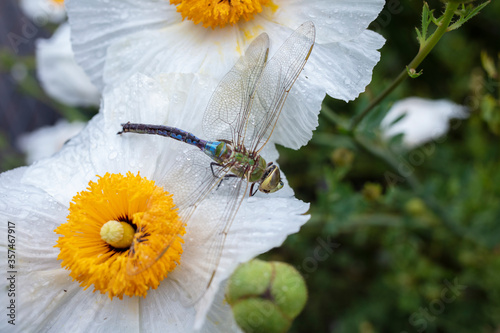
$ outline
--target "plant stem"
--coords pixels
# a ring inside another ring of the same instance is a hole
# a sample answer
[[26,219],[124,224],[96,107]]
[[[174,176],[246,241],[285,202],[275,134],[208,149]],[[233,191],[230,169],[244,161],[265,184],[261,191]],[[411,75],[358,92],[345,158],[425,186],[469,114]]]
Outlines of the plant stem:
[[[437,25],[437,28],[431,36],[427,39],[425,43],[421,45],[420,49],[415,58],[411,61],[407,67],[409,69],[416,69],[435,46],[441,38],[447,31],[455,12],[459,5],[458,3],[448,2],[446,5],[445,12]],[[388,87],[376,98],[358,115],[354,119],[349,129],[353,131],[371,110],[400,84],[408,77],[407,69],[404,69],[393,82],[389,87]]]

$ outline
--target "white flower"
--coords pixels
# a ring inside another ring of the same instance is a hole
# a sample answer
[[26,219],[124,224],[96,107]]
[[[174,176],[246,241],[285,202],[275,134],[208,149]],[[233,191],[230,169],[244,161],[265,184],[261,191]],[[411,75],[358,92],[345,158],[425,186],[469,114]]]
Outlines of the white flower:
[[60,23],[66,18],[66,14],[63,0],[20,0],[20,6],[24,13],[37,24],[40,25],[45,24],[47,21],[55,23]]
[[70,123],[65,120],[59,120],[55,125],[42,127],[32,132],[23,134],[18,138],[17,145],[26,156],[26,160],[27,164],[31,164],[36,161],[54,154],[60,150],[66,141],[67,141],[81,131],[86,124],[83,122],[74,122]]
[[[250,198],[245,198],[229,231],[218,267],[211,286],[194,305],[185,304],[179,296],[200,285],[200,276],[206,275],[205,263],[210,262],[210,252],[204,245],[216,236],[215,227],[220,220],[227,202],[223,189],[218,189],[198,207],[187,223],[180,263],[159,285],[157,289],[147,291],[146,298],[136,297],[110,300],[108,296],[79,286],[57,260],[59,249],[53,247],[62,239],[52,230],[64,227],[72,199],[71,212],[81,211],[85,219],[101,215],[123,204],[112,201],[95,202],[96,207],[81,205],[75,195],[87,187],[90,180],[94,181],[108,173],[124,175],[128,172],[148,179],[172,193],[174,202],[182,202],[185,188],[195,188],[195,174],[186,173],[192,162],[186,158],[204,154],[181,142],[153,135],[116,134],[122,122],[129,121],[156,124],[170,124],[185,128],[200,116],[196,109],[204,106],[208,100],[207,82],[187,74],[155,79],[135,75],[120,88],[109,91],[104,95],[103,106],[106,110],[94,117],[80,134],[71,140],[54,157],[42,160],[29,167],[16,169],[0,175],[0,226],[2,234],[7,235],[8,220],[16,225],[16,264],[18,293],[16,299],[18,312],[16,325],[21,331],[52,332],[90,332],[99,330],[117,332],[190,332],[199,328],[204,332],[232,332],[236,331],[229,307],[223,303],[222,283],[240,263],[281,244],[288,234],[296,232],[310,218],[305,214],[309,205],[294,198],[292,190],[287,186],[278,192],[267,195],[260,193]],[[275,148],[269,144],[263,153],[268,161],[275,161],[277,154]],[[138,187],[124,201],[131,200],[143,190]],[[0,331],[7,331],[8,324],[4,319],[0,324]],[[5,252],[7,237],[3,237],[0,248]],[[106,276],[111,280],[121,275],[110,272]],[[162,259],[169,260],[172,246]],[[103,188],[102,193],[119,193],[113,189],[108,191]],[[91,195],[100,195],[101,191],[90,190]],[[196,135],[200,129],[199,125],[192,128]],[[161,211],[170,214],[171,208]],[[77,265],[82,258],[74,258]],[[180,204],[180,213],[185,208]],[[68,224],[73,219],[68,215]],[[2,287],[7,283],[4,278]]]
[[[263,32],[268,33],[272,42],[270,56],[301,23],[313,21],[317,29],[316,43],[311,56],[285,105],[285,109],[295,109],[290,114],[301,115],[308,129],[304,130],[304,139],[286,143],[288,147],[297,148],[305,144],[311,137],[312,131],[317,125],[317,115],[326,93],[335,98],[346,100],[354,100],[370,81],[372,70],[379,59],[379,49],[385,41],[379,34],[365,29],[369,23],[376,18],[385,3],[381,0],[352,1],[348,0],[319,0],[231,1],[184,1],[183,6],[192,9],[199,5],[234,10],[245,8],[243,2],[250,8],[262,8],[262,12],[253,14],[248,21],[241,20],[234,24],[222,27],[206,28],[201,23],[196,25],[189,18],[183,21],[177,7],[166,1],[145,0],[140,2],[115,0],[90,0],[86,2],[67,0],[67,8],[73,36],[72,42],[76,58],[97,86],[102,89],[107,85],[115,85],[137,72],[152,75],[171,72],[200,73],[214,77],[217,82],[233,65],[254,38]],[[295,119],[283,119],[283,123],[293,127]],[[220,19],[215,21],[221,25],[229,21]],[[195,10],[196,14],[205,14]],[[267,2],[263,7],[260,2]]]
[[98,106],[100,99],[100,94],[81,67],[75,61],[70,41],[70,27],[66,22],[58,28],[50,39],[38,39],[36,45],[37,73],[42,86],[46,93],[53,98],[65,104],[72,106]]
[[403,134],[403,144],[408,148],[414,148],[432,140],[441,137],[448,131],[450,119],[463,119],[468,117],[468,112],[466,107],[459,105],[447,100],[438,100],[434,101],[416,97],[411,97],[397,102],[393,105],[380,124],[385,137],[387,138],[395,136],[399,134]]

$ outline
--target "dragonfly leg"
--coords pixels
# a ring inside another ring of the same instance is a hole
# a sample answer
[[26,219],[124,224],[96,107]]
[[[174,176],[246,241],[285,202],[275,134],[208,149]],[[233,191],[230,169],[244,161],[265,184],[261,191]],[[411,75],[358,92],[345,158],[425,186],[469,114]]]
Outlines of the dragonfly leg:
[[226,175],[222,178],[217,187],[217,190],[221,185],[223,180],[230,179],[228,178],[238,177],[238,176],[233,174],[230,174]]
[[214,162],[211,162],[210,165],[211,170],[214,177],[217,177],[214,171],[213,167],[216,166],[222,167],[222,165],[218,163]]
[[255,184],[256,184],[255,182],[251,184],[250,191],[250,196],[254,196],[257,192],[258,190],[258,186],[255,190],[254,192],[253,190]]
[[[226,174],[221,180],[218,185],[217,188],[218,189],[221,185],[223,180],[230,178],[237,177],[239,176],[232,174]],[[211,162],[210,165],[211,170],[214,177],[217,177],[215,173],[213,168],[214,166],[218,166],[222,167],[222,165],[215,162]]]

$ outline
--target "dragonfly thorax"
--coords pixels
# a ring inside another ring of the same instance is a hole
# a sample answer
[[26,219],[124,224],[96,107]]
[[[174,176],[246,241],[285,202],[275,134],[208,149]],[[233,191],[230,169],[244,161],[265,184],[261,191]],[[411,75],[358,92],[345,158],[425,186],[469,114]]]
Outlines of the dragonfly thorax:
[[249,151],[243,146],[233,146],[229,141],[226,145],[228,159],[232,165],[231,168],[231,172],[237,176],[242,178],[246,178],[252,184],[251,195],[256,194],[253,190],[254,185],[258,183],[258,190],[265,193],[271,193],[275,192],[283,187],[283,183],[280,176],[280,172],[278,167],[272,163],[266,163],[265,159],[258,154]]

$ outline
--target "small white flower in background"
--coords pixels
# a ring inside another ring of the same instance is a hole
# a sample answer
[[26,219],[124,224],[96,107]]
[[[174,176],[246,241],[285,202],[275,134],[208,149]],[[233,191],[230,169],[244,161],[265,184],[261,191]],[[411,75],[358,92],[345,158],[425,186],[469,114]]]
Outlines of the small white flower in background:
[[409,149],[417,147],[425,143],[438,138],[446,134],[449,129],[449,123],[451,119],[464,119],[469,116],[468,109],[464,106],[459,105],[447,100],[430,100],[416,97],[412,97],[397,102],[393,105],[380,124],[385,138],[389,138],[403,133],[403,144]]
[[[318,123],[317,116],[326,93],[333,97],[347,101],[356,98],[371,80],[372,70],[380,56],[378,50],[384,43],[384,39],[376,33],[366,29],[385,5],[383,0],[368,0],[360,2],[349,0],[305,0],[289,1],[285,0],[217,1],[152,1],[91,0],[83,1],[68,0],[66,4],[73,37],[72,42],[76,58],[99,89],[115,85],[137,72],[149,75],[172,72],[199,73],[213,77],[218,82],[244,52],[252,40],[263,32],[269,33],[271,42],[270,57],[283,42],[299,25],[311,20],[317,28],[316,43],[309,59],[283,109],[296,109],[288,114],[301,115],[304,128],[294,129],[295,120],[284,115],[281,123],[289,126],[288,130],[299,132],[304,138],[288,142],[287,147],[298,148],[307,143]],[[283,131],[278,125],[276,131]]]
[[20,150],[26,155],[26,163],[31,164],[36,161],[50,156],[59,151],[68,140],[78,134],[84,127],[86,123],[84,122],[74,122],[70,123],[65,120],[59,120],[55,125],[42,127],[32,132],[23,134],[18,138],[17,145]]
[[[198,186],[187,177],[179,184],[177,171],[185,172],[192,166],[187,158],[194,148],[168,138],[143,135],[117,135],[121,123],[128,121],[155,124],[169,124],[198,132],[202,123],[193,121],[200,117],[199,108],[204,108],[211,94],[208,82],[193,75],[179,74],[153,79],[138,74],[117,88],[106,92],[103,99],[103,111],[93,118],[80,134],[68,142],[58,154],[27,167],[20,168],[0,174],[0,232],[7,234],[8,221],[15,224],[16,236],[17,306],[16,328],[24,332],[91,332],[95,331],[130,332],[238,332],[229,307],[223,300],[225,281],[238,265],[282,243],[289,234],[297,232],[308,219],[308,205],[294,198],[293,191],[286,185],[281,191],[268,195],[259,193],[253,197],[244,199],[230,229],[210,288],[193,304],[185,304],[180,296],[202,283],[210,253],[206,246],[214,236],[214,228],[221,219],[227,199],[219,188],[201,203],[185,225],[185,235],[180,234],[178,243],[173,244],[157,263],[138,275],[126,275],[127,252],[121,252],[98,238],[99,227],[111,219],[146,223],[136,230],[146,232],[162,222],[175,221],[172,199],[182,203],[183,189]],[[162,240],[156,232],[144,236],[145,251]],[[274,145],[268,144],[263,153],[267,161],[275,161],[278,155]],[[7,331],[7,320],[0,321],[0,331]],[[6,237],[0,243],[5,252]],[[8,281],[4,279],[0,288],[4,288]],[[58,256],[67,269],[62,268]],[[185,208],[179,205],[179,213]]]
[[71,46],[70,37],[70,28],[67,22],[58,27],[51,39],[37,39],[36,46],[37,74],[43,88],[46,93],[56,100],[70,106],[99,106],[100,94],[81,67],[76,63]]
[[48,22],[56,23],[60,23],[66,19],[66,13],[64,5],[64,0],[20,0],[20,6],[24,13],[39,26]]

